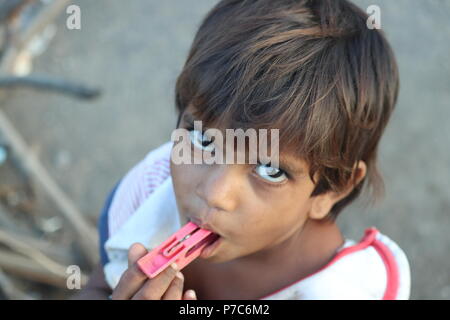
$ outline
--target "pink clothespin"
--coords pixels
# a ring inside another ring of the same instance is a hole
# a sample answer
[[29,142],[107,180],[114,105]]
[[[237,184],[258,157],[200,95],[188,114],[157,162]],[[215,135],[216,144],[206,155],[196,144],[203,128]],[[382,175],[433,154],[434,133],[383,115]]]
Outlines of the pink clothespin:
[[177,264],[180,270],[186,266],[201,254],[202,249],[215,240],[218,236],[210,231],[201,228],[191,222],[189,222],[157,247],[143,257],[139,259],[137,263],[140,268],[148,277],[153,278],[173,263]]

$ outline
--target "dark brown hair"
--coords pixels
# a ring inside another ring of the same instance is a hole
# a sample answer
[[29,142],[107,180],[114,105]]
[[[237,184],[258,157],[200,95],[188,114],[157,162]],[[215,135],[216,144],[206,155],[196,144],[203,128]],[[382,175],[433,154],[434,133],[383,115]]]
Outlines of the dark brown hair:
[[[310,178],[317,184],[312,196],[331,190],[340,191],[351,182],[354,188],[348,196],[334,205],[328,217],[334,220],[340,211],[358,196],[366,180],[372,190],[372,200],[378,200],[384,193],[384,185],[376,165],[378,143],[387,124],[397,99],[399,84],[398,71],[394,55],[381,30],[369,29],[366,24],[367,14],[346,0],[221,0],[204,18],[195,37],[186,62],[176,84],[176,106],[180,116],[190,103],[195,107],[197,117],[210,127],[243,128],[280,128],[280,152],[286,149],[304,159],[310,166]],[[356,186],[350,179],[358,160],[364,160],[367,166],[367,176]],[[316,182],[314,176],[316,172],[320,178]]]

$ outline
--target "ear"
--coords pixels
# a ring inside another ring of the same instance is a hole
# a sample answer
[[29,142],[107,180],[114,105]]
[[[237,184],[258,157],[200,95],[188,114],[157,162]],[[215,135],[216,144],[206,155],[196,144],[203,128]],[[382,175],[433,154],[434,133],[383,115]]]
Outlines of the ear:
[[309,218],[318,220],[322,219],[327,216],[334,204],[338,202],[347,196],[361,180],[365,177],[367,169],[366,165],[364,161],[360,160],[357,163],[353,172],[352,178],[355,179],[354,185],[351,178],[347,187],[343,191],[339,192],[329,191],[325,193],[315,196],[312,200],[311,209],[309,213]]

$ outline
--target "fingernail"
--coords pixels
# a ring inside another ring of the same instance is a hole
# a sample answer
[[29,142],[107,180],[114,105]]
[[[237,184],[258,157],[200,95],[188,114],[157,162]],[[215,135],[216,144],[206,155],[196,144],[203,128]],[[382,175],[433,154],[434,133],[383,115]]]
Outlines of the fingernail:
[[184,277],[182,273],[181,272],[177,272],[176,274],[176,278],[177,277],[182,280],[184,279]]
[[176,263],[172,263],[171,266],[174,270],[178,270],[178,265]]
[[188,290],[187,294],[190,298],[195,299],[196,299],[196,294],[194,290]]

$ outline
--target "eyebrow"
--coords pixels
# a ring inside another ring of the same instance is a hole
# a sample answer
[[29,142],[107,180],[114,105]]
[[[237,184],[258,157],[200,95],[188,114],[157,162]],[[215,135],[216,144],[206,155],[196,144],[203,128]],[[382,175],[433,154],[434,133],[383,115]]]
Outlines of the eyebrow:
[[291,164],[291,162],[284,159],[280,158],[279,165],[280,163],[280,168],[281,168],[292,174],[297,175],[301,175],[305,173],[305,171],[304,169],[297,166],[298,165]]
[[183,116],[183,122],[191,124],[193,124],[193,123],[195,119],[191,113],[185,112],[185,114]]
[[[306,170],[299,165],[295,164],[292,160],[288,160],[287,158],[280,155],[279,156],[279,162],[278,160],[279,165],[279,169],[281,169],[293,175],[299,175],[297,176],[304,175],[306,171]],[[257,161],[261,162],[261,159]],[[268,160],[270,161],[270,156]]]

